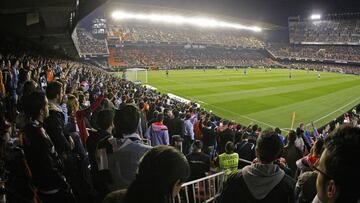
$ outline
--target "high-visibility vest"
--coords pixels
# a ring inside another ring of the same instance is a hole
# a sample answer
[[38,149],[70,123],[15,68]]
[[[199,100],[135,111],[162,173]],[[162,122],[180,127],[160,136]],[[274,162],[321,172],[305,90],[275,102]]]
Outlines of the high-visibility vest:
[[237,172],[238,168],[238,164],[239,156],[237,153],[227,154],[228,153],[224,153],[220,155],[219,156],[219,163],[220,169],[224,171],[226,176],[225,175],[226,179],[231,173]]

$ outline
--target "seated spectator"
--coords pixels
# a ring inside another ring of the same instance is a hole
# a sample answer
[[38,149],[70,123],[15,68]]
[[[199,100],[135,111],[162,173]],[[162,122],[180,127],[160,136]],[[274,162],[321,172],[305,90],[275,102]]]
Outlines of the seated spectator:
[[177,150],[169,146],[157,146],[144,155],[140,163],[136,177],[136,179],[132,182],[127,191],[124,201],[126,203],[145,203],[149,202],[164,203],[170,203],[175,196],[179,193],[181,186],[188,178],[190,174],[190,168],[185,156]]
[[282,144],[276,133],[271,129],[267,129],[261,133],[257,141],[256,150],[256,155],[260,162],[243,168],[243,169],[229,178],[222,191],[217,201],[222,203],[241,202],[256,202],[261,201],[263,202],[294,203],[294,190],[295,182],[291,177],[287,176],[283,170],[272,163],[279,157],[282,148]]
[[157,117],[156,122],[152,123],[148,128],[146,134],[146,138],[151,141],[152,146],[163,145],[169,145],[169,136],[167,127],[163,124],[164,114],[160,113],[159,113]]
[[238,168],[238,164],[239,156],[236,152],[235,154],[234,150],[235,148],[233,143],[229,141],[229,142],[226,143],[225,148],[225,153],[220,154],[218,160],[219,158],[219,169],[225,172],[225,179],[230,175],[233,173],[237,172]]
[[301,150],[295,146],[296,134],[296,132],[292,130],[291,130],[288,135],[287,140],[288,138],[288,143],[284,148],[282,153],[282,157],[285,158],[286,162],[291,170],[291,177],[294,177],[297,169],[296,162],[298,159],[302,158],[303,154]]
[[341,126],[333,132],[330,135],[325,141],[325,148],[322,154],[319,162],[319,166],[313,168],[318,172],[318,176],[316,184],[317,191],[317,195],[316,199],[318,199],[323,203],[335,202],[336,203],[342,202],[351,203],[359,202],[360,196],[360,192],[359,188],[356,184],[360,182],[360,167],[358,154],[360,154],[360,129],[355,127],[347,126]]
[[34,92],[24,100],[24,111],[26,116],[31,122],[26,125],[23,130],[23,145],[26,159],[29,165],[32,175],[33,184],[37,187],[38,194],[42,202],[46,203],[59,202],[75,202],[69,186],[62,172],[62,165],[58,155],[48,135],[42,126],[45,119],[49,116],[48,101],[44,94],[39,92]]
[[192,153],[188,154],[186,157],[189,163],[191,171],[190,174],[189,181],[198,179],[206,176],[206,173],[210,171],[210,157],[204,153],[202,151],[203,145],[201,141],[197,140],[193,143],[192,148]]

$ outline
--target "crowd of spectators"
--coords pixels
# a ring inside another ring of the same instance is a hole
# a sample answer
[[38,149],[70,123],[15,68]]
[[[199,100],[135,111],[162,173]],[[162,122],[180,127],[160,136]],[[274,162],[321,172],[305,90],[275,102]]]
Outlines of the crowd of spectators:
[[95,55],[104,54],[108,54],[108,48],[105,40],[96,39],[88,32],[85,29],[77,28],[75,37],[73,37],[74,43],[78,48],[79,55],[80,54],[84,54],[88,55],[92,54]]
[[[196,179],[217,171],[225,171],[227,180],[217,201],[222,202],[256,201],[273,202],[311,202],[314,198],[326,202],[357,202],[360,193],[359,188],[348,183],[360,182],[358,158],[354,156],[360,151],[359,122],[357,112],[345,116],[342,122],[349,125],[341,127],[337,124],[326,128],[320,132],[313,126],[308,130],[303,123],[287,136],[279,129],[269,129],[263,130],[256,124],[246,126],[220,118],[199,108],[192,102],[186,104],[172,100],[168,96],[133,83],[113,76],[88,64],[42,54],[29,54],[25,51],[15,51],[18,46],[15,42],[6,50],[1,50],[0,65],[0,116],[1,144],[0,165],[1,177],[5,184],[7,202],[112,202],[149,202],[170,203],[179,192],[182,184],[190,179]],[[239,158],[252,162],[250,166],[245,166]]]
[[360,19],[354,19],[350,20],[346,19],[340,20],[329,20],[326,19],[322,20],[308,20],[297,22],[289,22],[290,43],[311,43],[334,44],[360,44]]
[[352,74],[359,75],[360,73],[360,69],[358,66],[350,65],[327,64],[323,63],[305,62],[297,62],[291,61],[293,62],[281,62],[282,66],[291,68],[296,69],[309,70],[318,71],[335,72],[339,73]]
[[114,56],[115,61],[126,63],[125,64],[130,67],[139,67],[137,66],[146,67],[177,67],[200,66],[263,66],[272,64],[272,60],[268,58],[261,52],[255,50],[237,49],[229,49],[209,47],[185,48],[182,46],[168,46],[162,47],[126,47],[119,49],[110,50],[114,52]]
[[327,60],[336,61],[341,60],[339,61],[356,62],[360,62],[360,46],[341,46],[337,45],[335,46],[327,45],[323,46],[319,45],[303,45],[281,44],[269,44],[267,48],[275,57],[286,58],[309,59]]
[[120,38],[120,42],[135,42],[158,43],[168,43],[191,44],[200,44],[242,47],[253,48],[257,48],[259,49],[264,47],[264,42],[253,34],[247,33],[243,31],[234,30],[214,29],[201,28],[188,26],[167,26],[155,24],[137,24],[133,22],[131,23],[124,23],[120,25],[110,25],[108,29],[108,38]]

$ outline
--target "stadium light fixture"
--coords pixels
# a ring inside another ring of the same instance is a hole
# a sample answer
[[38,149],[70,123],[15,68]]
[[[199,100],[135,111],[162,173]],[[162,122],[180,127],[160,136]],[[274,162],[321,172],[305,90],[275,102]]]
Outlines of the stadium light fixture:
[[310,16],[310,19],[313,20],[320,20],[321,19],[321,15],[319,14],[314,14]]
[[128,20],[132,19],[136,20],[140,20],[156,22],[174,24],[184,24],[202,27],[217,28],[227,28],[248,30],[256,32],[261,32],[262,28],[255,26],[246,26],[241,24],[222,21],[210,18],[200,17],[187,17],[178,15],[158,14],[133,13],[120,11],[114,11],[112,14],[112,18],[116,20]]

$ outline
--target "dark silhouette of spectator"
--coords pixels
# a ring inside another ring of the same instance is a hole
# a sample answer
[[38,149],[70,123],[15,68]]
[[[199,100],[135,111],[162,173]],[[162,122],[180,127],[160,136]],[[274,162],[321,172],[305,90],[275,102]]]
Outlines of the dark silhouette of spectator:
[[325,141],[325,148],[321,156],[318,167],[313,167],[318,173],[316,186],[317,190],[317,197],[321,202],[326,203],[333,202],[338,203],[342,202],[351,203],[357,203],[360,197],[360,190],[356,185],[360,180],[360,172],[359,174],[360,167],[358,155],[360,154],[360,128],[345,125],[340,127],[330,134],[330,135]]
[[180,190],[181,186],[188,178],[190,174],[190,168],[185,156],[181,152],[170,146],[165,146],[163,145],[155,147],[147,153],[145,155],[140,162],[138,171],[135,179],[128,188],[124,201],[126,203],[131,203],[135,202],[140,203],[151,202],[164,203],[168,203],[172,202],[172,198],[176,196]]
[[292,130],[291,130],[288,135],[287,140],[288,138],[288,143],[284,148],[282,153],[282,157],[285,158],[286,162],[291,170],[291,176],[294,177],[297,169],[296,162],[298,159],[302,158],[303,154],[303,153],[300,149],[295,146],[296,134],[296,132]]
[[63,167],[60,159],[48,135],[42,126],[45,119],[49,116],[48,103],[47,99],[43,93],[35,92],[25,98],[24,105],[24,110],[26,117],[32,121],[23,128],[24,149],[25,155],[31,171],[33,183],[37,187],[39,196],[42,202],[74,202],[69,185],[67,183],[62,171]]
[[198,179],[206,176],[206,173],[210,171],[210,156],[209,156],[202,152],[203,145],[201,141],[199,140],[195,140],[192,146],[192,152],[186,156],[187,159],[189,163],[191,171],[189,179],[189,181]]

